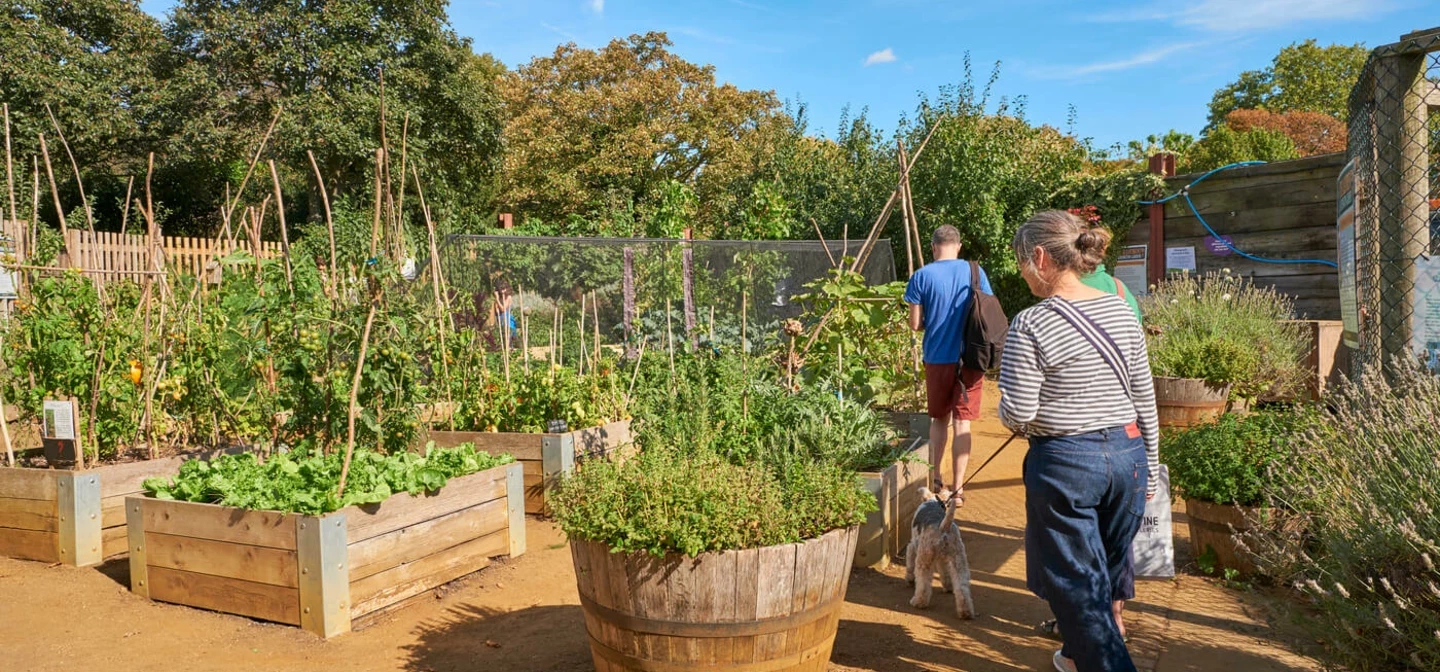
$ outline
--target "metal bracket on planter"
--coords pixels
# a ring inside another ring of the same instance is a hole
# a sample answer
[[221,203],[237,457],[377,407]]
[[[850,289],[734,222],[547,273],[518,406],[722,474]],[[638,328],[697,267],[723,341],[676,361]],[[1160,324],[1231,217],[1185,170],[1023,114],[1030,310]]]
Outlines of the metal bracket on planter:
[[103,560],[101,506],[101,495],[98,475],[87,472],[72,472],[58,475],[57,480],[59,527],[59,547],[60,561],[82,567],[100,564]]
[[345,514],[331,514],[323,517],[302,516],[296,519],[297,559],[301,569],[299,580],[299,592],[301,611],[301,628],[325,638],[351,631],[347,527]]

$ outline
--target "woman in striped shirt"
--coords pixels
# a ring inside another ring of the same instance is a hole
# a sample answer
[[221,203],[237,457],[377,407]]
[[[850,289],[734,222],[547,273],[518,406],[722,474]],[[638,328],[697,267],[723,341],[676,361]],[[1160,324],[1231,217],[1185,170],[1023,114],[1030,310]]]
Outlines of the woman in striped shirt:
[[1091,228],[1069,212],[1047,211],[1036,214],[1020,228],[1012,241],[1022,275],[1041,303],[1018,314],[1012,321],[1002,358],[1000,416],[1005,425],[1029,437],[1030,449],[1025,459],[1027,587],[1048,602],[1066,636],[1063,648],[1054,655],[1055,668],[1063,672],[1135,671],[1111,611],[1111,599],[1153,488],[1158,467],[1158,433],[1153,386],[1143,331],[1127,303],[1117,296],[1086,286],[1080,279],[1099,265],[1111,236],[1104,228]]

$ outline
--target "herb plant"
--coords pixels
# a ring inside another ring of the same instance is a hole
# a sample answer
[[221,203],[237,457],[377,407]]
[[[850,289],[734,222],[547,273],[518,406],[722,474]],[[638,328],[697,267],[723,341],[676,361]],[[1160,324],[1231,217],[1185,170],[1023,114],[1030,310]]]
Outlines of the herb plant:
[[1277,467],[1292,457],[1292,436],[1314,418],[1314,412],[1283,407],[1265,407],[1247,415],[1224,414],[1216,421],[1168,434],[1161,439],[1161,460],[1168,465],[1173,486],[1182,496],[1224,505],[1258,506],[1263,503],[1265,489],[1277,475]]
[[335,497],[344,457],[340,451],[324,454],[309,450],[276,453],[262,463],[251,453],[223,455],[209,461],[192,460],[183,464],[174,478],[150,478],[143,483],[144,491],[159,499],[211,503],[248,509],[313,514],[328,513],[347,506],[379,503],[400,492],[418,494],[440,489],[450,479],[514,462],[512,455],[493,455],[477,451],[468,443],[451,448],[435,448],[432,441],[423,454],[405,451],[386,455],[366,448],[355,450],[343,498]]

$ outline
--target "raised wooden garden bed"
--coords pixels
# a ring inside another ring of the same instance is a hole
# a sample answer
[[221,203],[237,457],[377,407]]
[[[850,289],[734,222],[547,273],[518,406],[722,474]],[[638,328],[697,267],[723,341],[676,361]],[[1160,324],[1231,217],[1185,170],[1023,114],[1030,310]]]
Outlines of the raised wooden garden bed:
[[442,489],[419,496],[400,493],[377,505],[353,506],[321,516],[250,510],[215,505],[134,497],[125,499],[132,591],[153,599],[298,626],[325,638],[350,631],[355,621],[487,566],[492,557],[525,553],[521,464],[513,463],[451,480]]
[[595,669],[613,672],[711,670],[793,672],[827,669],[845,596],[857,535],[856,528],[836,530],[806,542],[743,550],[703,553],[693,558],[673,554],[658,558],[642,553],[612,553],[607,545],[574,539],[570,544],[579,593]]
[[866,521],[860,528],[854,560],[855,567],[888,567],[890,560],[903,558],[903,553],[909,542],[912,519],[921,502],[919,488],[926,485],[930,470],[928,464],[928,441],[922,437],[907,439],[912,460],[896,461],[882,471],[860,473],[864,485],[877,499],[878,509],[868,514]]
[[127,552],[124,504],[125,498],[140,493],[142,482],[147,478],[174,475],[182,463],[196,456],[187,456],[94,467],[84,470],[68,470],[0,467],[0,556],[79,566],[90,566]]
[[578,460],[633,452],[630,420],[621,420],[600,426],[577,430],[562,434],[540,433],[447,431],[430,431],[421,441],[434,441],[437,447],[452,447],[471,441],[477,450],[493,454],[509,453],[523,466],[525,512],[531,514],[547,513],[547,496],[560,476],[571,471]]

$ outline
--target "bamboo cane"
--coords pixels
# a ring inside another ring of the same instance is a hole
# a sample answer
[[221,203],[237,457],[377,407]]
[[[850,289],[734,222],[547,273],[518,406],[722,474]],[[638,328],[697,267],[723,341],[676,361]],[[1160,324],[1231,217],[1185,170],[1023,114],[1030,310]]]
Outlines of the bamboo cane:
[[[908,168],[902,174],[880,214],[866,238],[850,270],[855,271],[862,267],[868,256],[879,233],[882,229],[903,189],[904,180],[909,174]],[[910,161],[911,167],[918,160],[936,131],[946,117],[942,116],[935,121]]]
[[836,260],[828,248],[828,244],[816,220],[812,217],[810,220],[817,234],[817,237],[820,242],[825,253],[830,262],[832,269],[837,267],[838,265]]
[[4,123],[6,174],[7,189],[10,220],[17,229],[16,254],[17,258],[24,258],[24,250],[20,240],[23,235],[23,231],[19,229],[19,224],[13,173],[13,160],[11,144],[11,128],[8,103],[0,104],[3,109]]
[[32,192],[32,211],[30,219],[30,240],[35,241],[38,237],[38,207],[40,199],[40,181],[39,162],[38,158],[32,156],[33,179]]
[[339,270],[337,256],[336,244],[330,203],[322,175],[312,151],[306,151],[316,177],[318,188],[321,194],[327,228],[329,246],[331,274],[338,275]]
[[404,219],[404,199],[406,191],[407,180],[406,179],[408,164],[407,160],[408,138],[408,125],[410,113],[406,111],[402,125],[401,164],[401,177],[396,205],[397,211],[397,221],[400,227],[403,227]]
[[626,396],[627,406],[633,398],[633,392],[636,385],[643,358],[648,341],[648,336],[642,335],[640,346],[632,374],[632,378]]
[[250,162],[239,186],[234,195],[234,199],[227,204],[224,220],[229,221],[233,219],[233,211],[243,197],[244,191],[266,145],[277,123],[283,112],[283,105],[278,105],[275,113]]
[[273,160],[268,160],[267,163],[272,179],[275,200],[277,204],[277,216],[281,234],[282,250],[287,285],[287,289],[293,294],[294,290],[292,266],[290,256],[290,250],[287,226],[285,217],[283,197],[277,170]]
[[585,295],[582,291],[579,315],[579,349],[578,374],[583,376],[587,357],[587,350],[585,340],[586,335],[585,330],[586,307]]
[[[902,208],[902,216],[904,228],[905,247],[907,262],[907,278],[914,274],[915,270],[913,251],[913,242],[911,234],[911,221],[910,210],[908,206],[908,199],[905,199],[905,204]],[[901,174],[909,174],[903,140],[897,138],[897,155]]]
[[675,374],[674,348],[673,345],[673,331],[671,315],[671,301],[667,296],[666,303],[666,340],[672,384]]
[[383,200],[382,187],[384,152],[383,148],[377,148],[375,154],[375,176],[374,193],[375,199],[370,250],[370,258],[376,258],[380,239],[380,229]]
[[352,382],[347,409],[347,445],[338,486],[337,499],[342,498],[355,446],[355,422],[358,415],[358,393],[372,328],[378,305],[378,286],[371,289],[370,303],[362,335],[359,354],[356,361],[356,367]]
[[77,186],[87,221],[87,227],[91,230],[95,229],[93,219],[85,192],[80,172],[77,163],[65,137],[48,103],[43,104],[66,153],[77,181]]
[[68,243],[68,227],[56,184],[44,134],[38,134],[45,167],[56,209],[62,240],[62,250]]
[[598,300],[597,293],[592,291],[591,295],[592,321],[594,332],[594,344],[593,346],[595,355],[594,360],[595,366],[598,366],[601,355],[601,339],[599,326],[598,309]]
[[134,176],[130,175],[127,184],[127,192],[122,208],[122,224],[120,232],[122,239],[128,233],[128,218],[130,210],[130,204],[133,193]]

